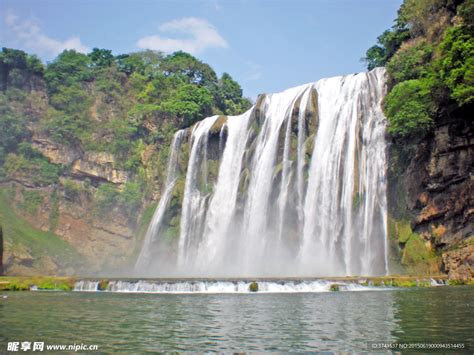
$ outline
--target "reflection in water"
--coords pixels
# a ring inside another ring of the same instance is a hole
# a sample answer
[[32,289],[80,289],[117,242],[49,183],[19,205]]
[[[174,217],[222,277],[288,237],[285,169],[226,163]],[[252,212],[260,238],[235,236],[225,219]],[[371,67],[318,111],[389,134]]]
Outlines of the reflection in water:
[[394,293],[395,317],[398,327],[394,328],[392,335],[398,342],[409,343],[451,343],[462,342],[472,351],[474,347],[474,291],[471,286],[451,288],[449,287],[412,290]]
[[4,347],[6,341],[43,341],[49,344],[70,344],[75,343],[98,344],[101,351],[118,351],[129,352],[160,351],[317,351],[366,351],[368,341],[472,341],[473,327],[473,312],[472,289],[439,287],[434,289],[400,290],[364,292],[340,292],[312,294],[256,294],[248,295],[225,294],[174,295],[91,293],[67,293],[41,292],[9,293],[6,301],[0,297],[0,349]]

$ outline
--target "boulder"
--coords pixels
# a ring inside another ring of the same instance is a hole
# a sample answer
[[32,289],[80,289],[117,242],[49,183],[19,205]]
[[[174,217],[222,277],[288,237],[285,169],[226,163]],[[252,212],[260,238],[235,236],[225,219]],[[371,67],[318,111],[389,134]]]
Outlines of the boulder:
[[259,288],[258,283],[254,281],[255,282],[250,283],[249,287],[249,291],[252,292],[258,292]]

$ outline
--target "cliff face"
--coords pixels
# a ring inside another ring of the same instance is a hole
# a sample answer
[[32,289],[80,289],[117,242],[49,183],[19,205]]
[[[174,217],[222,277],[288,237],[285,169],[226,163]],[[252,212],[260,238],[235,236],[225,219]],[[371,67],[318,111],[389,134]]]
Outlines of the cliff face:
[[[96,198],[98,187],[102,184],[114,184],[119,189],[123,189],[123,185],[127,180],[127,172],[116,168],[113,155],[79,152],[73,147],[59,146],[43,138],[37,149],[51,161],[62,163],[66,161],[71,168],[60,177],[58,186],[39,186],[32,182],[31,177],[22,175],[14,176],[7,182],[0,184],[3,209],[8,208],[2,215],[2,223],[10,237],[5,241],[4,260],[5,273],[13,275],[51,274],[87,274],[121,269],[130,264],[140,236],[140,220],[143,210],[141,206],[131,215],[119,206],[113,205],[105,212],[98,208]],[[74,258],[60,250],[56,255],[53,250],[37,248],[31,240],[19,239],[16,233],[30,234],[19,229],[18,224],[25,224],[34,231],[38,231],[39,235],[31,234],[37,242],[47,244],[49,239],[53,243],[64,241],[74,249]]]
[[[402,257],[407,253],[416,254],[420,251],[406,251],[406,234],[411,234],[408,238],[415,236],[422,240],[429,257],[419,261],[426,262],[427,270],[433,272],[441,271],[449,274],[450,278],[467,279],[474,275],[474,193],[473,189],[474,137],[474,126],[472,120],[465,118],[470,113],[463,113],[462,117],[446,119],[438,125],[430,135],[419,142],[413,149],[413,157],[404,161],[403,147],[393,144],[390,150],[390,161],[389,200],[392,229],[392,239],[400,248],[403,263],[409,268],[415,266]],[[402,228],[403,222],[408,222],[410,231],[403,233]]]
[[[43,86],[29,92],[29,97],[37,97],[31,121],[25,129],[28,133],[27,141],[34,153],[33,158],[25,158],[16,152],[8,156],[2,167],[8,173],[0,177],[0,224],[3,228],[5,236],[3,243],[3,268],[6,275],[60,275],[110,273],[126,269],[131,265],[149,219],[141,220],[147,205],[152,209],[154,205],[153,200],[142,198],[132,206],[120,196],[136,178],[132,172],[124,168],[120,159],[108,152],[87,149],[73,141],[68,144],[56,142],[45,130],[42,122],[48,115],[48,96]],[[12,111],[22,113],[30,108],[23,100],[20,104],[11,99],[8,104]],[[159,198],[159,179],[149,191],[153,199]],[[156,156],[157,150],[153,149],[155,155],[141,156],[139,162],[145,166]],[[107,125],[110,118],[97,114],[93,117],[103,125]],[[97,98],[98,106],[111,106]],[[156,174],[150,173],[152,181]],[[50,170],[54,172],[52,179]]]
[[369,70],[372,66],[385,66],[388,74],[388,89],[383,105],[388,122],[388,132],[392,142],[389,152],[389,232],[394,261],[398,259],[408,272],[423,273],[447,272],[451,278],[471,279],[473,272],[473,161],[473,125],[474,83],[472,74],[474,70],[474,16],[474,2],[462,0],[454,1],[430,1],[404,0],[392,27],[379,36],[376,44],[365,53]]

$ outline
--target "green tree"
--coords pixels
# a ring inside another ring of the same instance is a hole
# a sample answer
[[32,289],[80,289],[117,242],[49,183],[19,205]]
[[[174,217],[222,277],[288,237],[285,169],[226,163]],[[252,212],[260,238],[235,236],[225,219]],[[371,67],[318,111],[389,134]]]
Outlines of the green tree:
[[66,144],[77,144],[81,142],[81,139],[90,127],[90,122],[89,117],[78,114],[70,114],[52,109],[50,109],[47,114],[48,118],[44,123],[44,127],[46,130],[56,142]]
[[87,83],[93,81],[94,75],[91,65],[92,61],[90,57],[84,54],[71,50],[65,50],[51,63],[46,67],[45,78],[50,96],[50,104],[55,108],[48,111],[47,120],[44,125],[47,130],[56,141],[62,143],[79,143],[91,135],[89,133],[91,123],[89,110],[94,100],[87,89]]
[[430,63],[433,50],[432,46],[424,39],[418,39],[403,45],[393,56],[387,65],[387,69],[392,78],[398,82],[406,80],[416,79],[428,75],[431,69],[430,67]]
[[131,146],[134,136],[137,132],[137,128],[130,122],[124,119],[116,118],[109,122],[107,126],[112,133],[113,137],[110,147],[112,153],[118,156],[124,157],[128,152]]
[[24,128],[22,119],[10,112],[1,112],[0,115],[0,164],[4,163],[7,153],[15,151],[18,145],[23,139],[27,137],[28,133]]
[[407,28],[402,24],[397,24],[391,28],[393,30],[387,30],[381,35],[377,39],[378,44],[373,46],[367,50],[366,55],[362,60],[366,62],[368,69],[371,70],[376,67],[384,66],[387,62],[396,52],[401,45],[403,41],[409,38],[409,32]]
[[133,53],[120,55],[115,58],[116,63],[119,70],[129,75],[133,73],[137,73],[143,75],[149,79],[154,77],[158,73],[162,73],[160,66],[164,58],[163,53],[157,51],[147,50]]
[[237,103],[242,97],[242,90],[239,84],[235,81],[232,78],[228,73],[223,73],[222,77],[219,79],[218,86],[218,100],[222,101],[227,100],[231,100]]
[[366,62],[367,68],[369,70],[371,70],[377,67],[385,66],[386,62],[386,53],[385,48],[379,45],[374,45],[367,50],[366,55],[367,56],[362,59]]
[[123,54],[115,57],[115,61],[117,65],[118,70],[127,74],[127,75],[131,75],[133,73],[139,73],[143,75],[145,69],[145,65],[143,61],[139,56],[132,54]]
[[213,98],[210,92],[206,89],[193,84],[187,84],[178,88],[172,98],[164,102],[160,106],[161,110],[165,112],[182,118],[182,127],[186,127],[192,125],[198,120],[203,118],[211,114]]
[[79,53],[74,50],[65,50],[51,63],[47,67],[44,75],[49,93],[54,93],[62,86],[69,86],[82,81],[91,81],[93,78],[93,73],[91,67],[91,60],[86,54]]
[[32,83],[32,77],[37,76],[41,77],[44,71],[44,67],[40,60],[34,55],[29,55],[23,51],[4,47],[0,53],[0,90],[5,90],[10,86],[16,87],[21,89],[25,88]]
[[92,62],[92,66],[98,68],[102,68],[111,66],[114,62],[114,57],[111,50],[95,48],[93,48],[92,52],[88,54],[88,56]]
[[449,88],[451,97],[461,106],[474,102],[474,37],[469,33],[467,28],[463,26],[456,26],[448,29],[444,38],[439,48],[439,58],[435,64],[436,73],[438,74],[442,82]]
[[395,85],[385,99],[385,113],[389,121],[389,132],[395,135],[403,136],[407,136],[426,132],[431,126],[433,122],[431,117],[435,108],[430,92],[431,88],[428,80],[408,80]]
[[202,86],[204,86],[212,90],[217,83],[217,76],[213,69],[207,64],[200,61],[191,55],[182,51],[178,51],[166,57],[163,61],[160,67],[166,75],[180,75],[186,78],[186,82]]

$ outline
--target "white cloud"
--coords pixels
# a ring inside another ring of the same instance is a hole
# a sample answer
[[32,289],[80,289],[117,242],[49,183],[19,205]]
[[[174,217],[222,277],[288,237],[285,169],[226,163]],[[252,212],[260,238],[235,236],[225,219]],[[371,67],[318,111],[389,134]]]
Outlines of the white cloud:
[[4,17],[4,21],[6,25],[6,36],[18,45],[27,50],[35,53],[41,56],[48,57],[53,57],[66,49],[73,49],[79,52],[87,53],[89,50],[81,41],[79,37],[75,36],[62,41],[49,37],[43,33],[40,27],[35,21],[28,19],[21,19],[12,12],[8,12]]
[[158,35],[154,35],[141,38],[137,43],[138,48],[157,50],[165,52],[173,52],[178,50],[182,50],[192,54],[196,54],[201,52],[208,48],[227,48],[228,45],[225,39],[218,33],[217,29],[206,20],[198,18],[189,17],[166,22],[159,27],[160,32],[168,32],[181,34],[187,36],[184,38],[174,38]]

